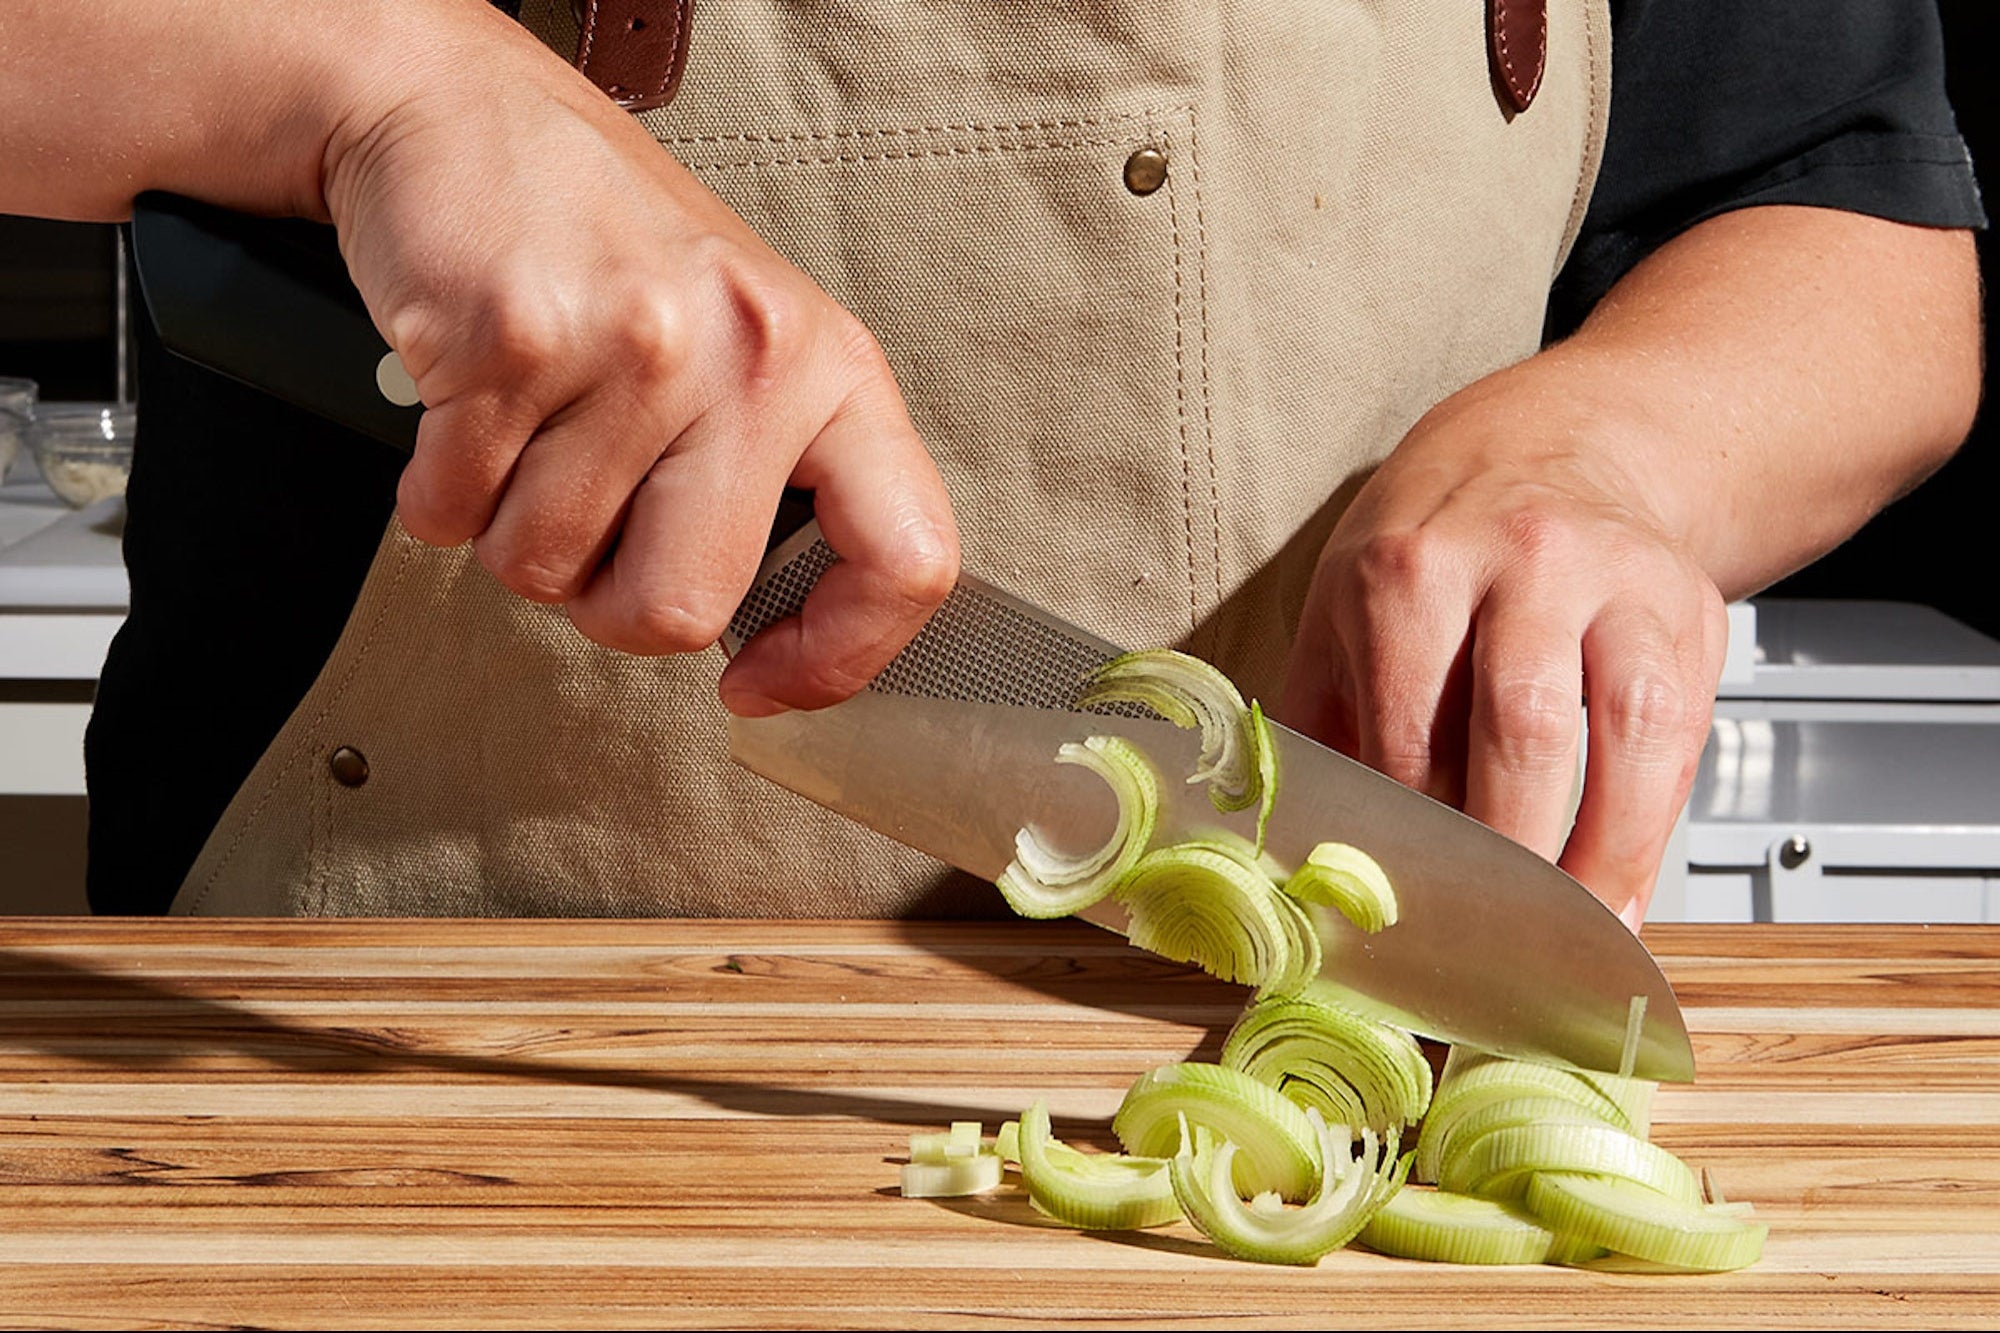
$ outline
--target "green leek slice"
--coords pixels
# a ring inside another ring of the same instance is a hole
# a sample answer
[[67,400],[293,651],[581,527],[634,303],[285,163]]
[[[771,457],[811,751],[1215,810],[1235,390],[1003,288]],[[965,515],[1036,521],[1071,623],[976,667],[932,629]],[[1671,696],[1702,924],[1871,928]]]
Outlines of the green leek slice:
[[1272,1191],[1289,1200],[1303,1200],[1315,1188],[1320,1172],[1320,1140],[1305,1112],[1277,1090],[1240,1071],[1217,1065],[1190,1062],[1161,1066],[1141,1076],[1128,1091],[1113,1119],[1113,1130],[1128,1152],[1139,1157],[1166,1157],[1183,1150],[1183,1120],[1212,1130],[1241,1148],[1236,1163],[1237,1184],[1246,1195]]
[[1002,1122],[997,1133],[994,1151],[1005,1162],[1018,1164],[1020,1160],[1019,1144],[1020,1122],[1016,1120]]
[[1318,1109],[1330,1124],[1347,1124],[1355,1133],[1365,1126],[1382,1135],[1416,1122],[1430,1102],[1433,1072],[1412,1035],[1349,1010],[1309,989],[1303,994],[1262,998],[1246,1009],[1225,1040],[1220,1062],[1272,1085],[1301,1106]]
[[1410,1186],[1399,1191],[1370,1220],[1357,1237],[1364,1244],[1384,1254],[1405,1258],[1478,1265],[1532,1264],[1545,1262],[1557,1237],[1526,1209],[1509,1203]]
[[1545,1263],[1572,1266],[1586,1264],[1603,1258],[1611,1253],[1606,1248],[1580,1236],[1569,1233],[1557,1232],[1553,1237]]
[[1428,1184],[1438,1181],[1445,1141],[1456,1134],[1459,1123],[1490,1105],[1529,1098],[1554,1098],[1574,1103],[1581,1115],[1619,1129],[1631,1129],[1627,1111],[1606,1087],[1619,1082],[1608,1075],[1592,1075],[1490,1055],[1457,1045],[1449,1054],[1418,1141],[1413,1177]]
[[1278,786],[1276,767],[1276,749],[1270,735],[1269,724],[1257,700],[1251,700],[1249,712],[1249,743],[1252,747],[1259,809],[1256,824],[1255,848],[1260,854],[1264,848],[1269,820],[1275,805]]
[[1317,975],[1321,960],[1317,933],[1299,909],[1275,888],[1265,870],[1255,861],[1223,842],[1192,842],[1153,851],[1141,858],[1116,889],[1116,897],[1130,910],[1129,942],[1175,961],[1191,962],[1219,978],[1278,992],[1297,989]]
[[1642,1138],[1650,1135],[1652,1105],[1658,1084],[1652,1081],[1594,1072],[1582,1072],[1577,1075],[1619,1107],[1631,1132]]
[[1713,1272],[1737,1269],[1755,1262],[1760,1257],[1769,1226],[1714,1212],[1697,1203],[1672,1197],[1627,1179],[1550,1172],[1537,1175],[1528,1187],[1528,1204],[1547,1224],[1614,1252],[1681,1270]]
[[1285,929],[1288,941],[1288,965],[1273,971],[1258,986],[1259,998],[1297,993],[1318,979],[1323,962],[1322,945],[1317,931],[1311,919],[1300,905],[1273,887],[1268,899]]
[[983,1152],[971,1156],[954,1158],[940,1162],[911,1162],[901,1166],[900,1183],[902,1196],[909,1198],[931,1198],[954,1197],[986,1192],[996,1188],[1002,1180],[1003,1166],[998,1155]]
[[1559,1096],[1507,1096],[1468,1102],[1462,1098],[1451,1117],[1427,1123],[1416,1152],[1415,1171],[1436,1178],[1445,1163],[1464,1153],[1462,1146],[1498,1129],[1540,1124],[1597,1124],[1624,1131],[1622,1125],[1610,1124],[1589,1107]]
[[1063,856],[1047,848],[1030,828],[1016,835],[1016,855],[996,883],[1014,912],[1029,918],[1044,919],[1069,915],[1099,901],[1139,862],[1153,834],[1159,803],[1158,777],[1139,748],[1119,737],[1091,736],[1081,743],[1069,742],[1061,746],[1055,762],[1081,766],[1098,775],[1110,786],[1118,802],[1117,826],[1108,842],[1079,856]]
[[1049,1217],[1078,1228],[1096,1230],[1130,1230],[1162,1225],[1177,1220],[1182,1214],[1174,1193],[1166,1159],[1082,1153],[1053,1138],[1046,1103],[1038,1101],[1021,1116],[1017,1140],[1023,1181],[1035,1206]]
[[1078,700],[1079,709],[1114,703],[1133,703],[1148,708],[1181,729],[1199,728],[1203,739],[1197,769],[1187,779],[1190,784],[1207,782],[1212,803],[1222,813],[1246,809],[1262,800],[1273,776],[1268,737],[1259,709],[1254,715],[1228,676],[1202,660],[1173,650],[1159,649],[1123,654],[1092,671]]
[[1230,1138],[1204,1152],[1188,1132],[1170,1167],[1175,1196],[1191,1222],[1205,1235],[1235,1257],[1262,1262],[1309,1265],[1352,1240],[1401,1185],[1408,1159],[1397,1160],[1393,1135],[1385,1144],[1370,1129],[1363,1132],[1357,1152],[1345,1126],[1329,1126],[1315,1109],[1304,1112],[1317,1139],[1322,1166],[1309,1196],[1300,1208],[1286,1208],[1276,1193],[1259,1193],[1247,1205],[1239,1195],[1235,1165],[1240,1145]]
[[1692,1204],[1699,1201],[1699,1187],[1691,1170],[1672,1154],[1623,1131],[1602,1125],[1558,1123],[1506,1127],[1486,1133],[1445,1157],[1437,1183],[1449,1191],[1505,1199],[1521,1199],[1529,1188],[1529,1177],[1541,1172],[1563,1172],[1622,1177]]
[[1391,883],[1377,862],[1363,851],[1345,843],[1322,842],[1309,853],[1305,863],[1284,883],[1284,891],[1295,899],[1334,907],[1359,929],[1373,934],[1398,920],[1397,904]]

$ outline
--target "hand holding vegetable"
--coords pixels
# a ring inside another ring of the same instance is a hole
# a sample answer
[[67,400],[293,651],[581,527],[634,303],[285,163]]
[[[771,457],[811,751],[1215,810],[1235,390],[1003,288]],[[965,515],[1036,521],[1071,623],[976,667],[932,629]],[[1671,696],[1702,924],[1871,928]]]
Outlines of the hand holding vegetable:
[[[1363,489],[1325,546],[1294,645],[1280,718],[1471,814],[1562,864],[1636,927],[1698,759],[1724,648],[1723,599],[1744,596],[1825,551],[1945,459],[1968,430],[1979,387],[1978,287],[1969,236],[1829,210],[1768,206],[1713,217],[1672,240],[1622,278],[1573,337],[1456,393],[1423,417]],[[1587,698],[1590,746],[1575,831],[1561,843]]]

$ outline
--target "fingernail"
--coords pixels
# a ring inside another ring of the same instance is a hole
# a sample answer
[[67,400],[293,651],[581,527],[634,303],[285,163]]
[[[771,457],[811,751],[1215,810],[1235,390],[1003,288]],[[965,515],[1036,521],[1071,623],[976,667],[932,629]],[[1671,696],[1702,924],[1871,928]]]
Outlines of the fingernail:
[[789,706],[766,696],[754,690],[738,688],[723,688],[720,692],[721,701],[728,711],[740,717],[749,718],[759,718],[768,717],[791,711]]

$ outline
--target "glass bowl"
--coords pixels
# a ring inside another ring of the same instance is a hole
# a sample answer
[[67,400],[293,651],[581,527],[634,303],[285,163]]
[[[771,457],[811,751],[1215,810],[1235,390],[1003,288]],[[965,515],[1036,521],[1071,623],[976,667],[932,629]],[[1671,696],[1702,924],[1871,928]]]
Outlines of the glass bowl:
[[29,425],[33,418],[37,392],[35,380],[0,376],[0,483],[4,481],[18,455]]
[[93,403],[42,403],[37,409],[28,433],[29,445],[49,487],[71,507],[81,508],[102,499],[123,494],[129,474],[137,412],[132,405]]

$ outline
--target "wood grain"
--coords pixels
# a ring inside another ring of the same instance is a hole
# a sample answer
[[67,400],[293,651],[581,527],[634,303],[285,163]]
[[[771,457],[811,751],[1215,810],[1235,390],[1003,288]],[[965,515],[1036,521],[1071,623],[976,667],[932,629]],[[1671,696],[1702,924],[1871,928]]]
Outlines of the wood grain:
[[1234,1326],[2000,1325],[2000,927],[1663,927],[1647,934],[1683,1000],[1701,1071],[1697,1086],[1661,1090],[1655,1140],[1713,1172],[1773,1226],[1764,1261],[1745,1273],[1693,1278],[1419,1265],[1348,1249],[1307,1271],[1224,1260],[1183,1225],[1140,1236],[1084,1236],[1045,1222],[1011,1188],[988,1199],[925,1203],[896,1197],[896,1167],[911,1131],[970,1116],[994,1123],[1046,1095],[1066,1137],[1108,1145],[1108,1118],[1130,1079],[1160,1062],[1213,1056],[1245,995],[1082,926],[811,922],[131,922],[61,919],[0,925],[0,1324],[11,1326],[543,1327]]

